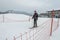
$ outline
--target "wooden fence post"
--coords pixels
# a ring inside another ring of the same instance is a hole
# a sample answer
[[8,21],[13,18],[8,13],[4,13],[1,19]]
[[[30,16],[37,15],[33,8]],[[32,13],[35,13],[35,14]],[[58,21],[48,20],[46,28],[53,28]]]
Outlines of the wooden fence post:
[[52,35],[52,31],[53,23],[54,11],[53,9],[52,13],[52,17],[51,24],[50,35],[51,36]]

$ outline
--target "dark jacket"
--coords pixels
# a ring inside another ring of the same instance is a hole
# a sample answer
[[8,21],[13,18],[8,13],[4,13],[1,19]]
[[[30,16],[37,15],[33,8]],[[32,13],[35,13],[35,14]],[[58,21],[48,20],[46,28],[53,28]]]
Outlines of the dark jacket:
[[32,18],[34,18],[34,21],[38,20],[38,14],[36,13],[35,12]]

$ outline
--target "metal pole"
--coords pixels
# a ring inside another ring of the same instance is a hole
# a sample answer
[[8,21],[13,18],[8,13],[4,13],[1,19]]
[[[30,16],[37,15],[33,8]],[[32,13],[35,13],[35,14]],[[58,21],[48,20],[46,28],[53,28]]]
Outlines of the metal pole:
[[3,24],[4,22],[4,13],[3,15]]
[[57,29],[59,26],[59,17],[57,23]]
[[20,33],[21,37],[21,40],[22,40],[22,33]]
[[33,29],[33,40],[34,40],[34,27]]
[[8,40],[7,37],[6,40]]
[[14,40],[16,40],[15,36],[14,35]]
[[28,35],[26,31],[26,40],[28,40]]

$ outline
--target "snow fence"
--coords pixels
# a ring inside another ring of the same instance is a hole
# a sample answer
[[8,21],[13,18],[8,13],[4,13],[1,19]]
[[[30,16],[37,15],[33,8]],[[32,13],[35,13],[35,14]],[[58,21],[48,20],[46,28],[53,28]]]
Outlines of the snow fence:
[[[14,40],[50,40],[50,19],[46,21],[42,24],[40,25],[39,26],[39,27],[31,29],[30,29],[26,32],[23,34],[21,32],[20,36],[14,36]],[[49,24],[48,25],[48,23],[49,23]]]
[[[53,33],[51,32],[53,32],[58,28],[59,24],[59,19],[53,18],[53,22],[52,20],[51,17],[50,19],[45,21],[44,23],[40,24],[39,25],[37,28],[30,29],[24,33],[20,33],[20,35],[18,36],[13,36],[13,39],[11,40],[50,40],[50,36],[52,35],[49,35]],[[5,20],[8,19],[9,23],[11,21],[14,21],[13,19],[12,19],[5,17],[6,19]],[[2,19],[1,21],[4,21],[3,19],[4,19],[5,18],[1,16],[0,18]],[[17,20],[17,21],[15,19],[16,22],[20,22],[19,21],[21,22],[21,20]],[[27,21],[31,20],[29,19],[25,20]],[[8,40],[8,38],[5,39]],[[24,19],[23,21],[25,21]],[[51,24],[52,24],[52,25],[51,26]]]

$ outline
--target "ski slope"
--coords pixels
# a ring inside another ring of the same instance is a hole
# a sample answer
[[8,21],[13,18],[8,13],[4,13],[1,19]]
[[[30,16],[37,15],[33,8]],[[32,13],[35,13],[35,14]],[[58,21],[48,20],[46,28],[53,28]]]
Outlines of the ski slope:
[[[8,38],[8,40],[13,40],[13,36],[20,36],[18,34],[23,33],[31,29],[28,28],[33,27],[33,19],[32,20],[30,16],[24,15],[23,14],[4,14],[4,22],[3,22],[3,15],[0,15],[0,40],[6,40],[6,38]],[[49,19],[51,18],[38,18],[38,22],[37,23],[38,23],[38,26],[40,25]],[[51,37],[51,40],[55,39],[55,36],[54,36],[54,31],[52,37]],[[40,35],[42,35],[43,32]],[[50,26],[48,25],[48,26]],[[30,20],[29,19],[30,19]],[[47,22],[46,22],[47,23]],[[49,24],[49,23],[48,23]],[[44,26],[45,27],[45,26]],[[43,31],[43,30],[42,30]],[[46,30],[45,30],[46,31]],[[44,35],[45,35],[45,34]],[[43,38],[43,37],[42,37]],[[49,40],[50,40],[50,39]]]
[[[29,30],[30,27],[33,27],[33,19],[30,19],[30,22],[29,20],[29,16],[28,16],[21,14],[4,14],[4,24],[3,21],[3,15],[0,15],[0,19],[1,17],[0,22],[0,40],[5,40],[7,36],[8,39],[13,39],[13,36],[17,35],[26,31]],[[42,24],[43,23],[47,20],[48,20],[48,18],[44,18],[43,20],[43,18],[39,18],[38,21],[38,25]],[[18,21],[16,21],[17,19]],[[31,17],[30,16],[30,18],[31,18]],[[19,21],[19,20],[20,20],[21,21]],[[23,20],[23,21],[22,22],[22,20]],[[28,21],[25,21],[26,20]]]

